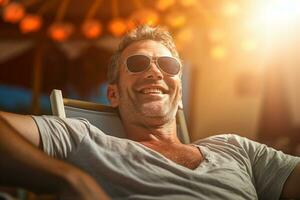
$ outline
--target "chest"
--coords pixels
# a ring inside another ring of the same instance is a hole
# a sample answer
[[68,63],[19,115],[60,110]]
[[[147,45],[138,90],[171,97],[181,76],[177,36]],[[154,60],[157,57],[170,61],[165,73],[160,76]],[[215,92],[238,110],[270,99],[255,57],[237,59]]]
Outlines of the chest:
[[[166,199],[257,199],[255,189],[246,171],[241,168],[225,156],[217,154],[205,148],[201,148],[201,152],[205,155],[205,160],[202,164],[203,157],[198,148],[194,146],[159,145],[148,146],[153,152],[141,146],[131,142],[122,146],[117,144],[115,140],[108,145],[91,145],[89,141],[83,140],[75,156],[70,161],[86,171],[94,177],[104,188],[109,194],[118,197],[125,197],[129,194],[139,194],[143,195],[138,199],[146,199],[149,194],[149,199],[158,194]],[[172,163],[168,163],[155,153],[158,153],[170,160],[186,168],[177,167]],[[220,183],[225,191],[220,195]],[[187,198],[187,196],[192,197],[196,198]],[[187,170],[196,168],[196,170]],[[201,167],[197,168],[201,164]]]
[[186,145],[171,145],[157,146],[149,145],[148,147],[157,152],[161,154],[167,158],[178,164],[190,169],[194,169],[198,167],[202,161],[203,157],[201,153],[197,147]]

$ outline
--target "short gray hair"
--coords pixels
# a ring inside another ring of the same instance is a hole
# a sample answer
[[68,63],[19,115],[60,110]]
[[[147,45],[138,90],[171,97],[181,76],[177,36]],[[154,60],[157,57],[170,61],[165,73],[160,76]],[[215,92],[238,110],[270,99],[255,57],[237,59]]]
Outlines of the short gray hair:
[[169,49],[172,55],[173,56],[179,60],[179,55],[177,51],[172,37],[170,33],[166,30],[160,27],[151,27],[147,25],[143,25],[139,26],[135,29],[127,33],[122,39],[120,43],[118,48],[112,56],[108,67],[108,81],[111,85],[117,82],[119,77],[119,65],[120,65],[119,61],[122,53],[126,47],[135,42],[143,40],[152,40],[157,41],[161,43]]

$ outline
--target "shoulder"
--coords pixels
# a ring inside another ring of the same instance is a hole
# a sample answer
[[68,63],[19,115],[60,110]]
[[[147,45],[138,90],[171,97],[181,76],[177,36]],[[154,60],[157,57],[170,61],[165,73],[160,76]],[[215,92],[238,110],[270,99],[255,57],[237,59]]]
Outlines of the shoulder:
[[220,135],[216,135],[201,139],[195,142],[194,143],[194,144],[207,147],[211,150],[215,152],[221,153],[232,154],[239,154],[239,155],[244,157],[249,158],[249,146],[253,146],[254,141],[238,135],[236,134],[218,134]]
[[79,135],[82,137],[84,136],[88,136],[92,137],[96,134],[104,134],[103,132],[96,127],[92,125],[89,121],[83,118],[62,118],[55,116],[48,116],[44,115],[46,116],[32,116],[37,125],[40,132],[59,132],[63,133],[63,132],[74,135],[74,134]]
[[86,120],[82,118],[62,118],[55,116],[41,115],[43,116],[32,116],[32,117],[39,127],[40,126],[45,127],[58,126],[56,127],[61,126],[73,128],[88,128],[90,127],[90,123]]
[[243,143],[248,142],[252,142],[252,141],[244,137],[240,136],[236,134],[217,134],[219,135],[215,135],[198,140],[193,143],[196,144],[204,144],[208,143],[223,144],[229,144],[237,146],[241,146],[242,144]]
[[83,140],[93,141],[97,138],[101,139],[102,142],[106,138],[104,133],[92,125],[88,120],[81,118],[61,118],[54,116],[32,116],[36,123],[38,127],[41,138],[43,146],[43,150],[49,155],[59,158],[67,158],[71,152],[75,152],[78,147],[82,145]]

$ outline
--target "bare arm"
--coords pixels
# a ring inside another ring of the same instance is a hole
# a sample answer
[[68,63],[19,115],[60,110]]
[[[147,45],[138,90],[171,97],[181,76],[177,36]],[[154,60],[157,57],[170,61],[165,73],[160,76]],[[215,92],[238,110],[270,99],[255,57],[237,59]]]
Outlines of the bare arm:
[[13,114],[14,113],[2,112],[0,110],[0,119],[4,122],[5,122],[18,133],[28,141],[35,146],[40,147],[41,147],[41,142],[40,137],[37,126],[31,116],[27,115]]
[[75,167],[62,161],[51,158],[35,147],[40,145],[39,133],[34,121],[31,117],[5,113],[1,112],[0,117],[0,185],[11,186],[20,186],[29,189],[38,193],[48,193],[57,194],[65,192],[74,192],[79,198],[77,199],[109,199],[97,184],[91,177]]
[[281,195],[281,199],[300,199],[300,192],[299,188],[300,178],[300,163],[298,163],[298,164],[288,178],[284,185],[284,187]]

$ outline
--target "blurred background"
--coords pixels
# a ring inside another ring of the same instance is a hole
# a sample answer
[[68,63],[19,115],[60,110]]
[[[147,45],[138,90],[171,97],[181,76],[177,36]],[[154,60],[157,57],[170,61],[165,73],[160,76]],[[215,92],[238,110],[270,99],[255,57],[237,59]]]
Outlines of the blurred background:
[[264,143],[288,153],[300,156],[300,92],[298,88],[300,71],[300,58],[298,54],[300,46],[300,1],[294,0],[130,0],[0,0],[0,110],[26,114],[51,114],[49,95],[52,89],[61,89],[65,97],[80,99],[107,104],[106,93],[106,68],[110,57],[124,34],[139,24],[159,25],[167,28],[173,35],[184,64],[184,103],[187,121],[192,141],[211,135],[223,133],[235,133]]

